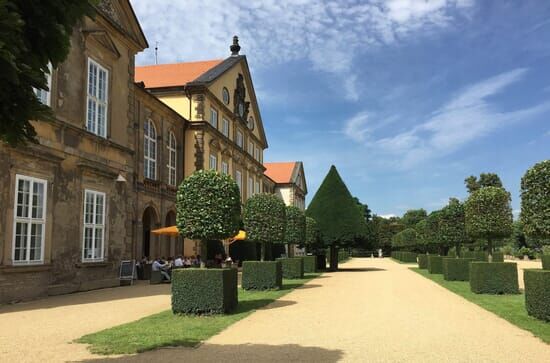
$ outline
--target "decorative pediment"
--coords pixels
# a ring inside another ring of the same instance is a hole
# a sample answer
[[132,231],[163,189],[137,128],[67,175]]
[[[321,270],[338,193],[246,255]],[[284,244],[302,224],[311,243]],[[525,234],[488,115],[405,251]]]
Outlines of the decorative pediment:
[[86,40],[92,38],[105,49],[117,58],[120,58],[120,53],[117,48],[115,44],[109,34],[104,30],[83,30],[84,35]]
[[107,0],[102,0],[96,5],[99,13],[109,20],[110,23],[134,42],[138,48],[142,50],[148,47],[148,44],[137,18],[128,0],[119,1]]
[[213,138],[209,143],[211,149],[212,148],[218,150],[222,149],[221,148],[219,141],[217,139]]

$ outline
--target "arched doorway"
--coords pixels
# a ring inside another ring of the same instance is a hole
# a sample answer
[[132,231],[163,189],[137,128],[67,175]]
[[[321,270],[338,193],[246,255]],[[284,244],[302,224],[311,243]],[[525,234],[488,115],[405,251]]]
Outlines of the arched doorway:
[[155,243],[158,237],[151,234],[151,230],[156,229],[158,225],[158,219],[157,214],[153,207],[149,206],[145,210],[143,214],[142,221],[143,230],[142,249],[142,256],[145,256],[151,259],[158,257],[158,245],[159,244]]

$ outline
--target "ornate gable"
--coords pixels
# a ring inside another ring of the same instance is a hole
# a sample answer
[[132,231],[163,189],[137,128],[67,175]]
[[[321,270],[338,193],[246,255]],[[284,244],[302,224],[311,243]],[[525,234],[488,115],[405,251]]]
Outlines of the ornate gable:
[[130,39],[136,46],[140,50],[147,48],[148,44],[140,25],[129,1],[127,0],[118,1],[108,0],[101,0],[97,6],[98,12],[102,14],[111,24]]

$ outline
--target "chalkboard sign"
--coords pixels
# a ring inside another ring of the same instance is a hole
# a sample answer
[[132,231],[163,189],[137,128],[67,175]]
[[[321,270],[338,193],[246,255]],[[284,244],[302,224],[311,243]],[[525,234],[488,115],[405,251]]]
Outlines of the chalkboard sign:
[[124,280],[130,280],[131,284],[133,283],[133,279],[135,274],[135,260],[123,260],[122,262],[121,260],[120,270],[120,274],[119,278],[121,281]]

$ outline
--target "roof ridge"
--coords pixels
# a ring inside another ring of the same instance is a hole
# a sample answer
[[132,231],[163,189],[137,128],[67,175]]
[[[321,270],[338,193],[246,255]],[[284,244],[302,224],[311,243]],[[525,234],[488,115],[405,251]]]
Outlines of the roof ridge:
[[135,68],[155,67],[160,66],[169,66],[174,65],[191,64],[197,63],[216,62],[222,62],[226,59],[212,59],[208,60],[201,60],[184,62],[166,63],[156,64],[142,65],[140,66],[136,65]]

